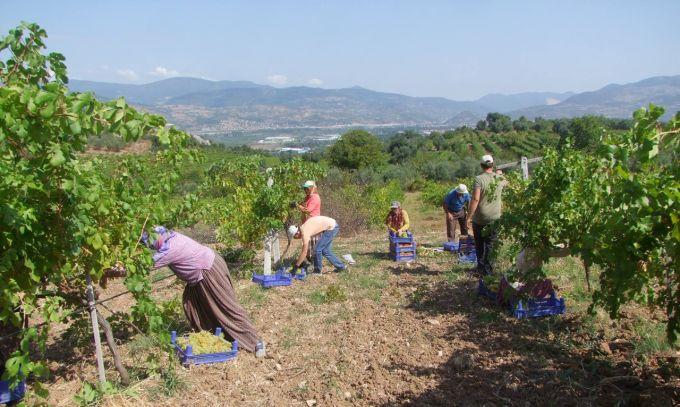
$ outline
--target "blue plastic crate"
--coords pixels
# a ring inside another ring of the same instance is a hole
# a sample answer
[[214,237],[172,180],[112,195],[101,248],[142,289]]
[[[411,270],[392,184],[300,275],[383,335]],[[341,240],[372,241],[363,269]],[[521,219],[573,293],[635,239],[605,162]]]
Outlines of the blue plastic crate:
[[25,392],[25,381],[21,381],[14,389],[10,390],[9,381],[0,381],[0,404],[4,404],[23,399]]
[[[556,298],[554,291],[548,298],[542,299],[536,299],[524,301],[520,300],[508,307],[509,312],[518,319],[564,314],[566,311],[566,306],[564,298]],[[481,278],[478,285],[478,295],[486,297],[497,301],[497,293],[487,288]]]
[[403,262],[412,261],[416,260],[416,256],[417,257],[415,252],[411,252],[413,253],[406,254],[390,253],[390,258],[398,262]]
[[566,306],[564,298],[556,298],[554,291],[549,298],[524,301],[520,300],[510,308],[511,313],[518,319],[538,317],[550,315],[558,315],[566,313]]
[[446,242],[443,244],[443,248],[445,251],[456,252],[459,250],[459,244],[454,242]]
[[458,258],[459,262],[463,263],[476,264],[477,260],[476,252],[473,248],[471,251],[467,253],[459,252],[458,254]]
[[461,252],[465,252],[476,249],[475,248],[475,243],[473,238],[472,237],[468,237],[468,238],[459,242],[458,251]]
[[417,250],[417,245],[414,243],[407,246],[391,245],[390,248],[390,252],[393,253],[413,252]]
[[265,288],[275,287],[280,286],[287,286],[291,285],[293,279],[289,273],[283,272],[278,272],[271,275],[257,274],[253,274],[252,281],[260,285]]
[[[177,335],[176,331],[171,331],[171,342],[182,364],[187,365],[212,364],[224,362],[235,359],[238,354],[238,341],[234,340],[232,343],[232,350],[227,352],[195,355],[193,354],[191,344],[186,349],[182,349],[176,341],[177,339]],[[218,336],[222,333],[222,329],[219,326],[215,331],[215,335]]]
[[389,234],[389,238],[391,243],[411,243],[415,241],[411,232],[407,232],[407,237],[398,237],[398,236],[391,233]]

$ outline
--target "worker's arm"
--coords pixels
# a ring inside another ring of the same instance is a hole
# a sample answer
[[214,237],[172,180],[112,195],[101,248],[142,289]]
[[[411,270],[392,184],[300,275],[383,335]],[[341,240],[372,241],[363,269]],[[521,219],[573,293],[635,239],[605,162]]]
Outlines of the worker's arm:
[[390,232],[397,233],[397,230],[392,227],[389,222],[389,212],[385,220],[385,224]]
[[408,213],[404,210],[402,210],[403,218],[403,222],[404,222],[400,230],[403,231],[408,230],[410,227],[410,223]]
[[444,197],[444,199],[442,201],[442,207],[445,212],[447,215],[451,215],[452,213],[449,209],[446,201],[446,197]]
[[303,236],[303,245],[299,256],[295,264],[295,266],[299,268],[302,265],[306,258],[309,247],[309,239]]
[[471,200],[469,206],[469,211],[466,219],[468,223],[472,221],[471,220],[478,206],[480,200],[481,194],[481,188],[475,188],[473,191]]
[[305,205],[299,204],[298,205],[298,209],[304,213],[310,213],[311,211]]

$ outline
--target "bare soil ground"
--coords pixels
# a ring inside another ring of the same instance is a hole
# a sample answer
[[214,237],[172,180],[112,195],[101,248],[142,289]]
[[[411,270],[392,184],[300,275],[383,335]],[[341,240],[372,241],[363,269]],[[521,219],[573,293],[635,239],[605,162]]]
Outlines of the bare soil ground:
[[[268,356],[261,360],[243,351],[233,363],[178,369],[176,377],[149,376],[101,400],[102,405],[283,406],[331,406],[570,405],[676,405],[680,399],[678,352],[668,349],[650,350],[642,355],[634,317],[642,312],[646,319],[655,315],[635,309],[623,322],[610,322],[605,316],[587,317],[579,279],[566,273],[557,282],[569,304],[566,316],[517,321],[476,293],[477,280],[448,253],[422,258],[411,264],[396,264],[387,258],[388,241],[381,230],[354,237],[336,239],[336,254],[352,253],[357,262],[348,272],[311,276],[288,287],[263,290],[245,280],[236,281],[237,294],[267,343]],[[69,340],[56,338],[48,355],[54,377],[48,385],[51,405],[72,405],[85,380],[95,383],[96,375],[90,343],[78,348]],[[438,210],[410,210],[414,232],[420,245],[440,246],[445,234]],[[142,340],[132,332],[120,342],[125,362],[133,373],[148,363],[136,353]],[[182,286],[171,279],[158,284],[158,299],[167,300],[181,296]],[[125,310],[131,299],[123,297],[108,305],[111,310]],[[563,258],[550,267],[567,268],[577,263]],[[106,289],[110,294],[124,290],[119,282]],[[419,205],[413,196],[407,197],[405,208]],[[107,377],[118,377],[109,362]]]

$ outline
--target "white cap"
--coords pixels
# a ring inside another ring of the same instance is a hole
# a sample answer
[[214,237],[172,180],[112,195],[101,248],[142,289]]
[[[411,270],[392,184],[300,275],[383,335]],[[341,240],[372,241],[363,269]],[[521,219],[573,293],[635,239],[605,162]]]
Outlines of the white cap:
[[312,180],[307,180],[302,186],[302,188],[306,188],[315,187],[316,185],[314,181]]
[[296,225],[290,225],[287,230],[288,236],[293,237],[297,234],[299,229],[298,228]]
[[481,158],[481,163],[484,164],[493,164],[494,161],[492,156],[490,155],[483,155]]
[[459,184],[457,188],[455,189],[459,192],[465,194],[469,193],[468,192],[467,186],[464,184]]

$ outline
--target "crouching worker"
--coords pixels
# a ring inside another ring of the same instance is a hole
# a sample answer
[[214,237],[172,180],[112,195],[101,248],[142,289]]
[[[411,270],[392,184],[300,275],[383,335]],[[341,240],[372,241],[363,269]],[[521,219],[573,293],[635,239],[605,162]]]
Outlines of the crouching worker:
[[186,282],[183,297],[183,309],[192,329],[214,332],[215,328],[220,327],[231,340],[237,340],[240,347],[255,353],[257,357],[265,357],[265,346],[241,305],[237,302],[228,267],[223,258],[213,250],[178,232],[161,227],[155,227],[152,233],[143,232],[142,242],[155,252],[153,256],[154,268],[169,267],[178,278]]
[[303,245],[299,256],[293,267],[293,273],[302,266],[309,250],[311,237],[319,235],[314,251],[314,273],[321,274],[323,266],[323,256],[335,267],[336,272],[345,270],[347,266],[332,252],[332,242],[339,231],[339,226],[335,220],[329,217],[323,216],[315,216],[308,219],[299,227],[292,225],[288,228],[288,235],[297,239],[301,239]]
[[410,226],[408,213],[403,209],[398,201],[393,201],[390,208],[390,211],[387,216],[385,222],[391,235],[395,235],[401,237],[406,237]]

